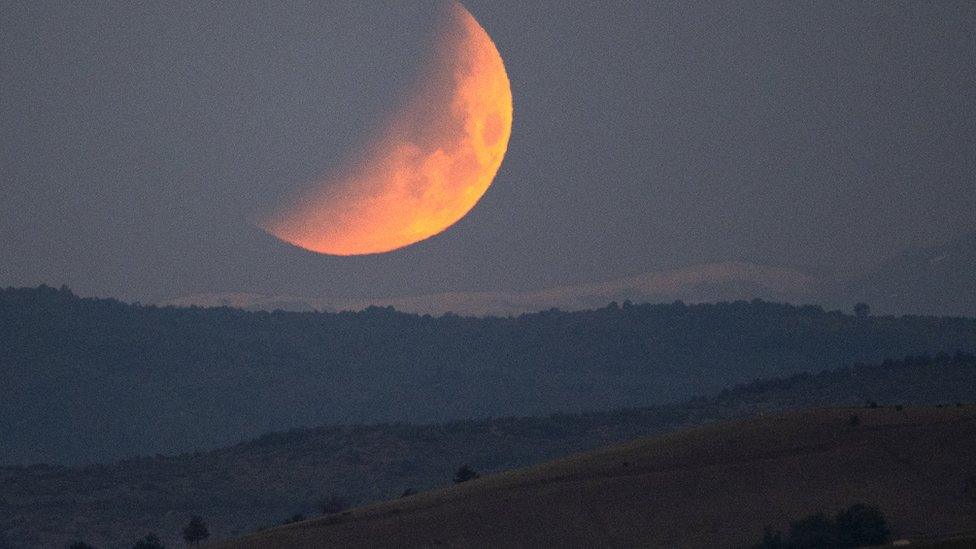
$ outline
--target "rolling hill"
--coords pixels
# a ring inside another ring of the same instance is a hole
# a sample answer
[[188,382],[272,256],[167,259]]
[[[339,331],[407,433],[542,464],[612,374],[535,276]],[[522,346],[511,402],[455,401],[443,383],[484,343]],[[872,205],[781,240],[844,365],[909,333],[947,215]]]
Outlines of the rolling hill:
[[629,440],[711,423],[812,407],[882,405],[927,405],[976,401],[976,356],[960,355],[913,358],[755,382],[678,404],[599,413],[528,418],[501,418],[430,425],[395,424],[363,426],[333,426],[273,433],[245,443],[204,453],[136,458],[112,464],[75,467],[36,465],[25,467],[0,467],[0,539],[6,539],[11,547],[57,547],[79,538],[101,548],[126,547],[150,530],[158,533],[168,544],[176,544],[179,532],[193,513],[204,517],[216,539],[243,535],[259,527],[272,526],[297,513],[311,516],[318,513],[318,501],[335,496],[357,505],[395,498],[408,489],[423,491],[445,486],[461,464],[468,464],[483,473],[498,473]]
[[712,425],[599,450],[434,491],[264,531],[217,547],[254,549],[344,547],[544,547],[744,547],[761,540],[765,526],[784,528],[788,523],[822,510],[833,512],[859,501],[881,508],[895,539],[921,539],[976,534],[976,406],[941,408],[820,409]]
[[709,304],[611,305],[595,310],[568,312],[554,310],[508,318],[429,317],[373,307],[357,313],[248,312],[234,309],[162,308],[75,297],[68,289],[0,289],[0,435],[0,464],[59,463],[96,463],[138,455],[200,451],[233,444],[272,431],[326,424],[397,422],[425,423],[498,416],[532,416],[630,408],[682,401],[756,379],[819,371],[912,354],[976,350],[976,319],[927,317],[856,317],[811,306],[795,306],[759,301]]

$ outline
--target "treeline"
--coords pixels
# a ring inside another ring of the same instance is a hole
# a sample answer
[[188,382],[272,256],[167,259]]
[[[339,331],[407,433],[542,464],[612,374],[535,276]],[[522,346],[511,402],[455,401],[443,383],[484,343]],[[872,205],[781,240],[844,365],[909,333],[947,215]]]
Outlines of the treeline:
[[0,431],[5,434],[0,463],[87,463],[147,454],[202,450],[228,444],[266,432],[322,424],[406,421],[427,422],[509,415],[542,415],[656,405],[714,392],[753,379],[817,371],[911,354],[976,350],[976,320],[960,318],[854,316],[818,308],[755,301],[698,305],[613,303],[601,309],[575,312],[549,311],[508,318],[429,317],[376,308],[354,313],[247,312],[233,309],[169,308],[125,304],[114,300],[77,298],[67,288],[0,289]]
[[[210,537],[210,533],[207,523],[198,515],[193,515],[182,531],[182,539],[187,545],[196,547]],[[348,504],[344,498],[332,496],[320,499],[317,505],[317,509],[322,516],[334,516],[341,513],[345,514]],[[166,545],[155,532],[150,532],[133,544],[132,549],[166,549]],[[467,465],[462,465],[454,474],[453,483],[459,484],[480,478],[480,474]],[[304,513],[295,513],[284,520],[279,524],[286,525],[301,522],[308,519]],[[68,549],[96,549],[96,547],[84,541],[79,540],[68,544]],[[401,494],[400,498],[410,497],[416,494],[415,490],[409,488]],[[265,530],[269,527],[257,527],[255,531]]]

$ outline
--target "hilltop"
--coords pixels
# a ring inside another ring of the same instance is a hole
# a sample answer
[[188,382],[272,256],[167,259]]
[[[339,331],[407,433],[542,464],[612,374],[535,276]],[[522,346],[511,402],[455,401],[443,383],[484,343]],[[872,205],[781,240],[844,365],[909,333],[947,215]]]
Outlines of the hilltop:
[[912,358],[756,382],[684,403],[600,413],[529,418],[500,418],[432,425],[395,424],[364,426],[333,426],[273,433],[248,442],[205,453],[137,458],[110,465],[79,467],[40,466],[0,468],[0,536],[14,546],[58,546],[79,538],[102,548],[126,547],[152,529],[172,544],[192,513],[206,518],[216,539],[243,535],[260,527],[272,526],[297,513],[314,517],[320,500],[336,496],[355,506],[395,498],[408,489],[423,491],[447,485],[461,463],[487,474],[519,468],[633,439],[711,423],[810,407],[837,406],[950,404],[976,401],[976,356],[960,355]]
[[165,308],[77,297],[66,288],[0,289],[0,434],[0,463],[96,463],[138,455],[203,451],[253,438],[267,432],[327,424],[398,422],[424,423],[503,416],[534,416],[659,405],[708,394],[756,379],[819,371],[909,354],[976,351],[976,319],[928,317],[857,317],[812,306],[796,306],[759,301],[694,305],[613,303],[600,309],[570,312],[554,310],[508,318],[434,317],[400,313],[390,308],[370,308],[358,313],[249,312],[226,308]]
[[741,547],[760,541],[765,526],[783,528],[790,522],[823,510],[832,513],[859,501],[882,509],[894,538],[921,539],[976,534],[976,406],[961,407],[812,410],[708,426],[603,449],[422,494],[265,531],[218,547],[255,549],[321,547],[480,546]]

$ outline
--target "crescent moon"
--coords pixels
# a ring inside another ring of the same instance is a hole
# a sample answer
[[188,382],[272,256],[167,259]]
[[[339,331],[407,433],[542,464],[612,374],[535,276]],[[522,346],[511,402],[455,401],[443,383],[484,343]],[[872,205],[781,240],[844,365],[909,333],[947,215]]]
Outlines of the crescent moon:
[[467,214],[487,191],[502,163],[511,134],[513,105],[510,84],[500,53],[489,36],[471,14],[457,2],[451,2],[431,67],[417,93],[396,115],[359,160],[348,165],[338,175],[310,186],[258,225],[280,240],[317,253],[343,256],[382,253],[405,247],[443,232]]

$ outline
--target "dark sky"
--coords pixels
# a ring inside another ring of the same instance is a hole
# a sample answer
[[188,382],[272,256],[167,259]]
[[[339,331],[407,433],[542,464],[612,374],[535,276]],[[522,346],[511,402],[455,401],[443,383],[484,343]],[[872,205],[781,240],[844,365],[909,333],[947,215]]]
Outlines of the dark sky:
[[976,227],[976,2],[595,2],[470,0],[464,3],[497,42],[512,81],[516,118],[508,154],[494,185],[466,218],[442,235],[392,254],[354,258],[325,257],[291,247],[255,229],[249,219],[289,191],[329,173],[362,147],[416,85],[437,29],[437,4],[392,1],[372,2],[57,3],[4,1],[0,17],[0,285],[68,284],[80,293],[152,301],[193,293],[239,291],[368,297],[456,290],[525,290],[715,261],[740,260],[765,264],[863,268],[908,247],[939,243]]

